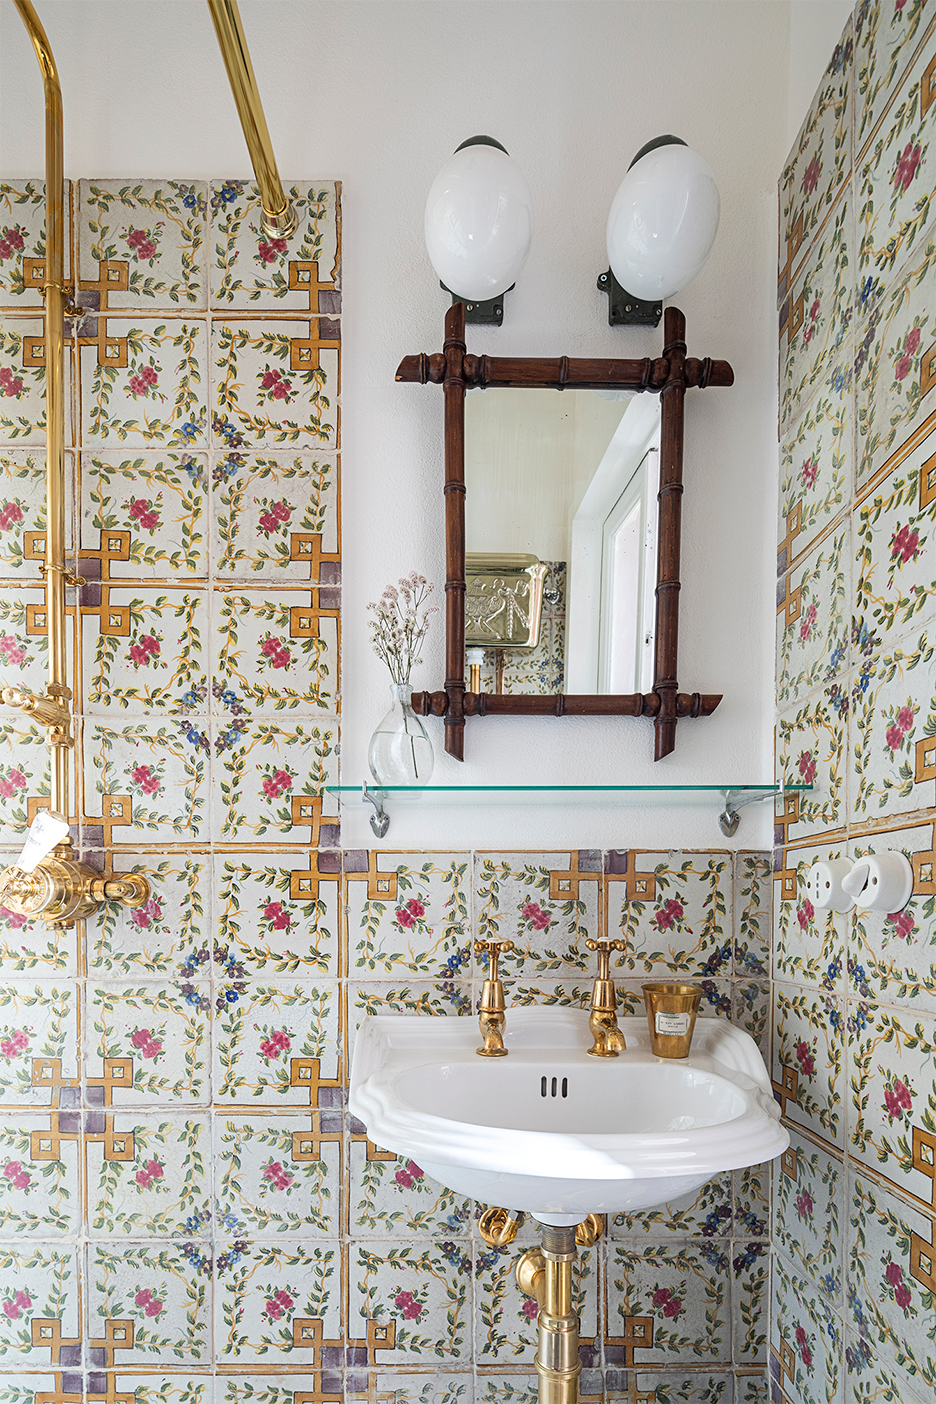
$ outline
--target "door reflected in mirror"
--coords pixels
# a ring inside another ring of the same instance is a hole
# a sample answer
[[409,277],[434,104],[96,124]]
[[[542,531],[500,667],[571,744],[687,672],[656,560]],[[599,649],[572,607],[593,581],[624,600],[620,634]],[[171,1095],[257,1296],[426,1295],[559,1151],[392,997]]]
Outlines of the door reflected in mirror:
[[649,691],[653,677],[660,416],[660,397],[613,390],[493,389],[468,391],[465,401],[466,638],[468,663],[480,664],[480,691],[504,694],[624,694]]

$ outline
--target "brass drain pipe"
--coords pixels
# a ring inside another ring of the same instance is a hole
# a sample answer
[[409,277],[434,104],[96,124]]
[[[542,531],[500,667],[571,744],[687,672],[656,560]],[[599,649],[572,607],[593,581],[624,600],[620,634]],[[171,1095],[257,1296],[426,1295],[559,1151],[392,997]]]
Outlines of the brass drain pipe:
[[538,1302],[538,1344],[534,1366],[539,1376],[539,1404],[577,1404],[581,1365],[579,1357],[579,1320],[572,1303],[572,1269],[577,1256],[575,1227],[556,1227],[543,1225],[541,1247],[527,1250],[517,1262],[516,1277],[520,1291]]

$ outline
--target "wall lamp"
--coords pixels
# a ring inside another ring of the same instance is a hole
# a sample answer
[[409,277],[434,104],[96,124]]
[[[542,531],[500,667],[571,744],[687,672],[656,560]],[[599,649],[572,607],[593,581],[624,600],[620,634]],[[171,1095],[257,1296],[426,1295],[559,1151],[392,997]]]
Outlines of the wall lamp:
[[[611,205],[607,227],[608,270],[598,276],[597,287],[609,297],[609,325],[658,325],[664,300],[678,292],[702,270],[718,229],[720,200],[713,173],[705,160],[677,137],[663,134],[644,145],[635,155]],[[500,143],[487,136],[476,136],[461,144],[433,181],[425,207],[426,248],[444,290],[466,306],[466,322],[501,326],[504,294],[512,288],[529,252],[533,229],[533,201],[525,176]]]

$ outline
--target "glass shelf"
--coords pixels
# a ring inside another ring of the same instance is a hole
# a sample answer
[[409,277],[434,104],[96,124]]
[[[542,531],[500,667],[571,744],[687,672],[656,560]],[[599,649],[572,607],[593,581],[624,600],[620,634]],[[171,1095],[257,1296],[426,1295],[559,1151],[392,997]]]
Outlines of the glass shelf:
[[400,804],[434,807],[476,805],[530,804],[543,805],[598,804],[631,807],[720,803],[719,826],[726,837],[732,836],[738,827],[740,809],[748,804],[812,791],[812,784],[783,784],[779,782],[756,784],[733,783],[677,785],[475,785],[381,786],[369,781],[358,785],[334,785],[325,787],[326,793],[335,796],[342,805],[358,801],[373,806],[370,823],[375,835],[383,838],[389,830],[390,817],[386,810]]

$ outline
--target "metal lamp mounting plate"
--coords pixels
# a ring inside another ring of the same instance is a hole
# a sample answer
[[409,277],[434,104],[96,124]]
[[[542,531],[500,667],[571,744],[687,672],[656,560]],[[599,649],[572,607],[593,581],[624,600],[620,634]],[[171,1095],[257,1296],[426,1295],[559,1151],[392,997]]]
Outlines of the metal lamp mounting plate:
[[[440,281],[440,287],[452,297],[453,304],[460,303],[464,305],[466,323],[479,325],[502,326],[505,293],[486,301],[480,301],[467,298],[454,292]],[[516,284],[512,284],[506,292],[512,291]]]
[[631,325],[656,327],[661,319],[663,309],[662,302],[641,300],[623,288],[617,281],[610,268],[605,272],[599,275],[597,281],[597,288],[607,294],[609,299],[608,318],[610,326]]

